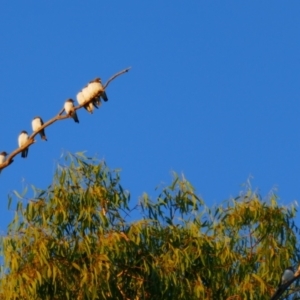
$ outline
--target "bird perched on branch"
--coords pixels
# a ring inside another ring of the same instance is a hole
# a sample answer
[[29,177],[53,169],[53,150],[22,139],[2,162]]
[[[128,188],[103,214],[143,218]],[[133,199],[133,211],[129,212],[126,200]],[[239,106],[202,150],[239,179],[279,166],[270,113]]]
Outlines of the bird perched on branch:
[[282,276],[279,284],[277,289],[270,299],[273,300],[278,300],[284,292],[285,292],[295,279],[296,275],[295,277],[294,271],[292,267],[287,267],[282,274]]
[[101,105],[100,97],[101,99],[102,97],[104,101],[108,101],[108,98],[102,85],[101,79],[100,78],[96,78],[88,83],[88,85],[81,90],[77,95],[77,100],[80,105],[82,105],[87,102],[87,103],[84,107],[88,112],[93,113],[94,107],[97,108]]
[[[19,147],[20,147],[24,146],[27,142],[29,138],[28,133],[25,131],[21,131],[20,136],[19,134],[18,141]],[[28,154],[28,148],[27,148],[22,151],[21,156],[22,158],[26,158]]]
[[280,286],[293,279],[294,277],[294,271],[292,267],[289,267],[285,269],[282,275],[281,279]]
[[69,99],[65,102],[64,107],[66,114],[73,118],[75,122],[79,123],[79,120],[75,109],[74,108],[74,100],[70,99]]
[[[0,164],[4,163],[6,159],[6,157],[8,153],[7,153],[4,151],[0,153]],[[1,174],[1,169],[0,172]]]
[[99,103],[98,105],[100,105],[100,96],[104,101],[108,101],[108,98],[104,89],[100,78],[96,78],[90,82],[88,86],[88,87],[91,92],[92,96],[95,100],[94,102]]
[[[90,100],[89,93],[87,87],[87,86],[81,90],[77,95],[77,100],[80,106],[87,102]],[[92,103],[90,102],[84,105],[84,107],[88,112],[93,113],[94,108]]]
[[8,153],[7,153],[4,151],[0,153],[0,164],[4,163],[5,160]]
[[[32,128],[34,132],[38,131],[43,124],[44,124],[42,119],[41,118],[37,116],[38,117],[33,118],[32,123]],[[47,141],[47,139],[45,134],[45,130],[43,128],[39,133],[41,137],[41,139]]]

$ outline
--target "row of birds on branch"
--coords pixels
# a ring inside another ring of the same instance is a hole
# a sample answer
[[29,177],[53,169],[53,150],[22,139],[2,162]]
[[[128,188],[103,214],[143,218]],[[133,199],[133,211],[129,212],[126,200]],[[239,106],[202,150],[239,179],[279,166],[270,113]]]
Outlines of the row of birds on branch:
[[[101,104],[101,99],[108,102],[108,98],[105,91],[100,78],[96,78],[88,83],[76,96],[78,103],[84,107],[89,113],[93,113],[94,108],[98,108]],[[73,118],[76,123],[80,123],[74,106],[74,100],[68,99],[64,105],[64,109],[67,115]],[[40,130],[44,123],[42,119],[37,116],[32,121],[32,128],[33,132],[39,131],[42,140],[48,141],[47,140],[44,129]],[[22,147],[28,142],[29,138],[28,131],[22,130],[18,137],[18,143],[19,147]],[[0,165],[4,162],[8,154],[4,151],[0,153]],[[28,147],[21,152],[21,157],[26,158],[28,154]]]

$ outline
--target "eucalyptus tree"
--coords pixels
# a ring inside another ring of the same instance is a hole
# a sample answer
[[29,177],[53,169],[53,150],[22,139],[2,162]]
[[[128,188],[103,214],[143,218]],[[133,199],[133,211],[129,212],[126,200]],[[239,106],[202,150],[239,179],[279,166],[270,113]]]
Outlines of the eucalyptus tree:
[[[257,192],[247,189],[234,199],[230,199],[215,207],[208,208],[189,182],[175,174],[171,184],[161,189],[154,199],[144,193],[136,203],[130,202],[130,193],[121,186],[119,172],[109,169],[105,163],[80,154],[67,156],[66,161],[58,166],[52,183],[45,189],[33,188],[33,192],[16,193],[9,197],[9,206],[16,211],[6,235],[2,237],[1,247],[3,258],[0,286],[0,299],[269,299],[276,289],[283,270],[288,266],[298,264],[298,229],[294,223],[296,212],[295,206],[286,207],[279,205],[275,194],[271,193],[265,200]],[[294,292],[299,285],[296,279],[291,288],[282,297]]]

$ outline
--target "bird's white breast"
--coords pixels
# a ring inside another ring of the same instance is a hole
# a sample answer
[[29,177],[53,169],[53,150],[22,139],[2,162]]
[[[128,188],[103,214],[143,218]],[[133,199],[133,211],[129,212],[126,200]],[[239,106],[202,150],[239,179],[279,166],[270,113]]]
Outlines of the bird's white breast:
[[0,155],[0,164],[2,164],[5,160],[6,156],[2,155]]
[[88,101],[92,99],[93,98],[90,91],[88,86],[86,86],[86,87],[82,89],[82,93],[85,100],[86,101]]
[[95,97],[97,93],[97,91],[95,87],[94,82],[92,82],[88,84],[88,87],[87,87],[90,94],[91,99]]
[[33,131],[36,131],[42,126],[41,121],[39,118],[34,118],[36,119],[32,120],[32,127]]
[[18,138],[18,142],[20,148],[21,147],[28,141],[28,134],[24,133],[21,133]]
[[77,95],[77,100],[79,104],[80,105],[84,103],[86,101],[83,95],[82,91],[80,91]]
[[74,106],[72,102],[65,102],[64,107],[65,110],[68,115],[71,111],[72,111]]
[[104,91],[104,89],[101,83],[99,82],[95,82],[96,85],[99,93]]
[[92,98],[99,96],[104,90],[103,87],[100,82],[92,82],[89,84],[89,88],[93,91],[93,96]]

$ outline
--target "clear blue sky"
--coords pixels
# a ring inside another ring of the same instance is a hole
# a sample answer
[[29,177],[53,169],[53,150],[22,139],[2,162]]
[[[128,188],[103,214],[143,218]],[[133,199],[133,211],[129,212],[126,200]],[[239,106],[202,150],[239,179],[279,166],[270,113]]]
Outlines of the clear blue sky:
[[12,165],[3,171],[0,177],[0,232],[4,232],[13,214],[7,210],[7,194],[14,190],[21,191],[28,183],[45,189],[51,182],[56,163],[64,150],[74,152],[86,150],[88,155],[104,158],[110,168],[121,168],[123,187],[131,191],[133,203],[144,192],[154,195],[156,185],[171,182],[171,171],[185,174],[208,205],[218,204],[242,191],[242,185],[251,177],[252,188],[259,189],[264,197],[272,189],[277,188],[281,203],[288,204],[300,199],[300,19],[300,1],[148,1],[21,1],[1,3],[0,10],[0,75],[2,92],[0,150],[13,151],[17,146],[17,137],[21,130],[31,131],[31,119],[38,115],[46,121],[58,112],[67,98],[72,97],[92,78],[99,76],[105,81],[116,72],[132,65],[132,70],[111,83],[107,90],[109,100],[93,115],[79,110],[80,125],[69,119],[55,124],[46,130],[48,142],[43,142],[37,136],[37,143],[30,148],[28,159],[17,157]]

